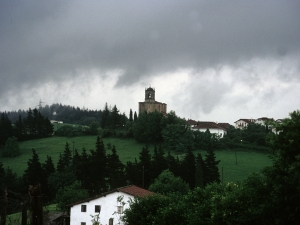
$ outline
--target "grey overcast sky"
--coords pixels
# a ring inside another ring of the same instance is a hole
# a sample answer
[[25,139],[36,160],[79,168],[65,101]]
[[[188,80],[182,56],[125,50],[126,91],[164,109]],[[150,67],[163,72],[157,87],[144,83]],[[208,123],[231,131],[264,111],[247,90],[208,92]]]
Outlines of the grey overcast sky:
[[129,110],[138,111],[138,102],[144,101],[144,90],[151,85],[156,91],[156,100],[167,104],[168,111],[173,110],[178,116],[202,121],[233,122],[241,118],[257,118],[267,116],[275,119],[287,117],[290,112],[300,108],[300,1],[254,0],[235,1],[213,0],[153,0],[149,1],[129,0],[96,1],[68,0],[53,0],[49,1],[31,0],[0,0],[0,111],[7,111],[32,108],[37,105],[40,99],[47,104],[59,103],[91,109],[103,109],[106,102],[111,106],[116,105],[122,113],[129,114]]

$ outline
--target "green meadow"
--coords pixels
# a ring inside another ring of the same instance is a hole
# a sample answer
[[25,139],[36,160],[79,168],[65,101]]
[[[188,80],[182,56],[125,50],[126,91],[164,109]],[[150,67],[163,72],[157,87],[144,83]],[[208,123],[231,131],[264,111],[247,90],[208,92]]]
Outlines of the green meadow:
[[[32,149],[35,149],[39,157],[41,163],[45,162],[47,155],[51,156],[55,166],[59,158],[59,154],[63,152],[67,141],[69,143],[71,151],[73,151],[73,146],[80,153],[84,147],[88,153],[91,149],[95,149],[96,136],[85,136],[68,138],[66,137],[59,137],[53,136],[53,137],[22,142],[20,143],[21,155],[15,158],[0,158],[0,161],[4,163],[4,168],[8,167],[21,176],[27,167],[27,162],[32,156]],[[251,173],[259,171],[266,166],[271,165],[271,161],[266,153],[261,153],[254,151],[247,151],[237,150],[236,154],[237,158],[237,165],[236,162],[235,152],[227,150],[219,150],[215,152],[217,160],[220,160],[219,167],[220,176],[223,177],[224,182],[234,182],[242,180],[248,177]],[[107,153],[110,153],[109,145],[115,145],[116,149],[121,161],[125,164],[129,161],[134,161],[135,157],[139,161],[139,153],[145,145],[138,143],[133,139],[105,138],[103,140]],[[204,159],[206,153],[205,151],[200,152]],[[150,152],[153,153],[153,147],[150,147]],[[181,154],[177,157],[181,158],[185,155]],[[195,156],[198,152],[194,152]],[[178,155],[174,154],[175,157]]]

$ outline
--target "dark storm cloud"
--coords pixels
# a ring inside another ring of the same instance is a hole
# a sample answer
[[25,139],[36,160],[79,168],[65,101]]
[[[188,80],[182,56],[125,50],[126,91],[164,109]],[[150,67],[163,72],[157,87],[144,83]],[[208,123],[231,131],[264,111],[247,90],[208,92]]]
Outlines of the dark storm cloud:
[[[102,75],[106,70],[120,69],[124,72],[117,82],[118,87],[131,84],[139,81],[146,77],[156,76],[165,72],[172,72],[179,68],[192,68],[199,70],[224,65],[239,67],[254,58],[267,58],[279,60],[283,58],[298,58],[300,53],[300,5],[298,1],[202,1],[193,1],[38,1],[0,1],[0,47],[1,53],[0,60],[1,76],[0,90],[1,100],[8,91],[23,89],[21,87],[33,88],[37,85],[51,81],[59,82],[84,74],[89,75],[89,70],[99,70]],[[257,79],[253,76],[239,77],[247,82]],[[213,92],[207,90],[207,96],[212,96]],[[283,79],[289,79],[283,73]],[[222,93],[226,93],[226,89],[221,89]]]

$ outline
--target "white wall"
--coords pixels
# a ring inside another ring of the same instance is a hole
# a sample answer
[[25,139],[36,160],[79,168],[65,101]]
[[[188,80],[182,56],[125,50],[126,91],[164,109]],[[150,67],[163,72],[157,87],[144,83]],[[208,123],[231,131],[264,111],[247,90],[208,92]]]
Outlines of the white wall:
[[[227,133],[222,129],[213,128],[209,128],[210,133],[212,134],[216,134],[220,136],[221,138],[225,136],[223,135]],[[199,128],[201,129],[193,128],[192,126],[192,130],[199,130],[200,132],[204,132],[208,129],[206,128]]]
[[[89,215],[96,215],[95,210],[95,205],[100,205],[101,207],[100,218],[100,224],[104,225],[108,225],[109,224],[109,220],[110,218],[114,218],[114,220],[113,224],[117,224],[122,221],[119,221],[119,214],[115,213],[115,215],[112,214],[117,211],[117,206],[120,205],[117,201],[117,197],[123,195],[124,197],[123,201],[127,204],[124,205],[124,210],[128,208],[129,208],[129,198],[134,198],[130,195],[126,194],[122,192],[115,192],[94,200],[92,200],[89,202],[81,203],[77,205],[72,206],[70,212],[70,225],[81,225],[81,221],[86,223],[86,225],[90,225],[92,224],[91,219],[92,221],[92,217]],[[81,212],[81,205],[86,205],[87,207],[86,212]],[[124,223],[119,223],[122,224]]]

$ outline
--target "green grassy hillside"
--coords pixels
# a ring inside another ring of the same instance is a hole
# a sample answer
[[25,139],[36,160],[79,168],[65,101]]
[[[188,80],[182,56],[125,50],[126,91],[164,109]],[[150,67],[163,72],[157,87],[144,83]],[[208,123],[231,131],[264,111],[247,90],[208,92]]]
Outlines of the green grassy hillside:
[[[40,161],[41,163],[45,162],[47,155],[51,156],[55,165],[57,163],[59,156],[64,150],[67,141],[70,145],[70,149],[73,150],[73,141],[74,143],[74,148],[81,152],[83,147],[88,151],[95,148],[96,136],[83,136],[81,137],[75,137],[71,138],[61,137],[54,137],[42,139],[20,142],[21,155],[15,158],[0,158],[0,161],[3,162],[5,168],[9,167],[20,176],[22,175],[27,166],[27,162],[32,156],[32,148],[34,148],[39,156]],[[215,152],[216,154],[217,160],[221,160],[219,167],[220,174],[222,177],[222,166],[224,173],[224,182],[243,180],[250,174],[253,172],[259,172],[264,167],[271,164],[271,161],[265,153],[260,153],[253,151],[237,151],[237,155],[238,163],[236,164],[234,151],[220,150]],[[124,164],[128,161],[134,161],[134,159],[139,157],[139,153],[144,145],[138,143],[133,139],[104,138],[103,141],[105,145],[107,153],[111,153],[108,147],[109,143],[116,146],[117,152],[121,160]],[[203,159],[205,156],[206,152],[201,152]],[[151,153],[154,149],[150,147]],[[181,158],[184,155],[177,155]]]

